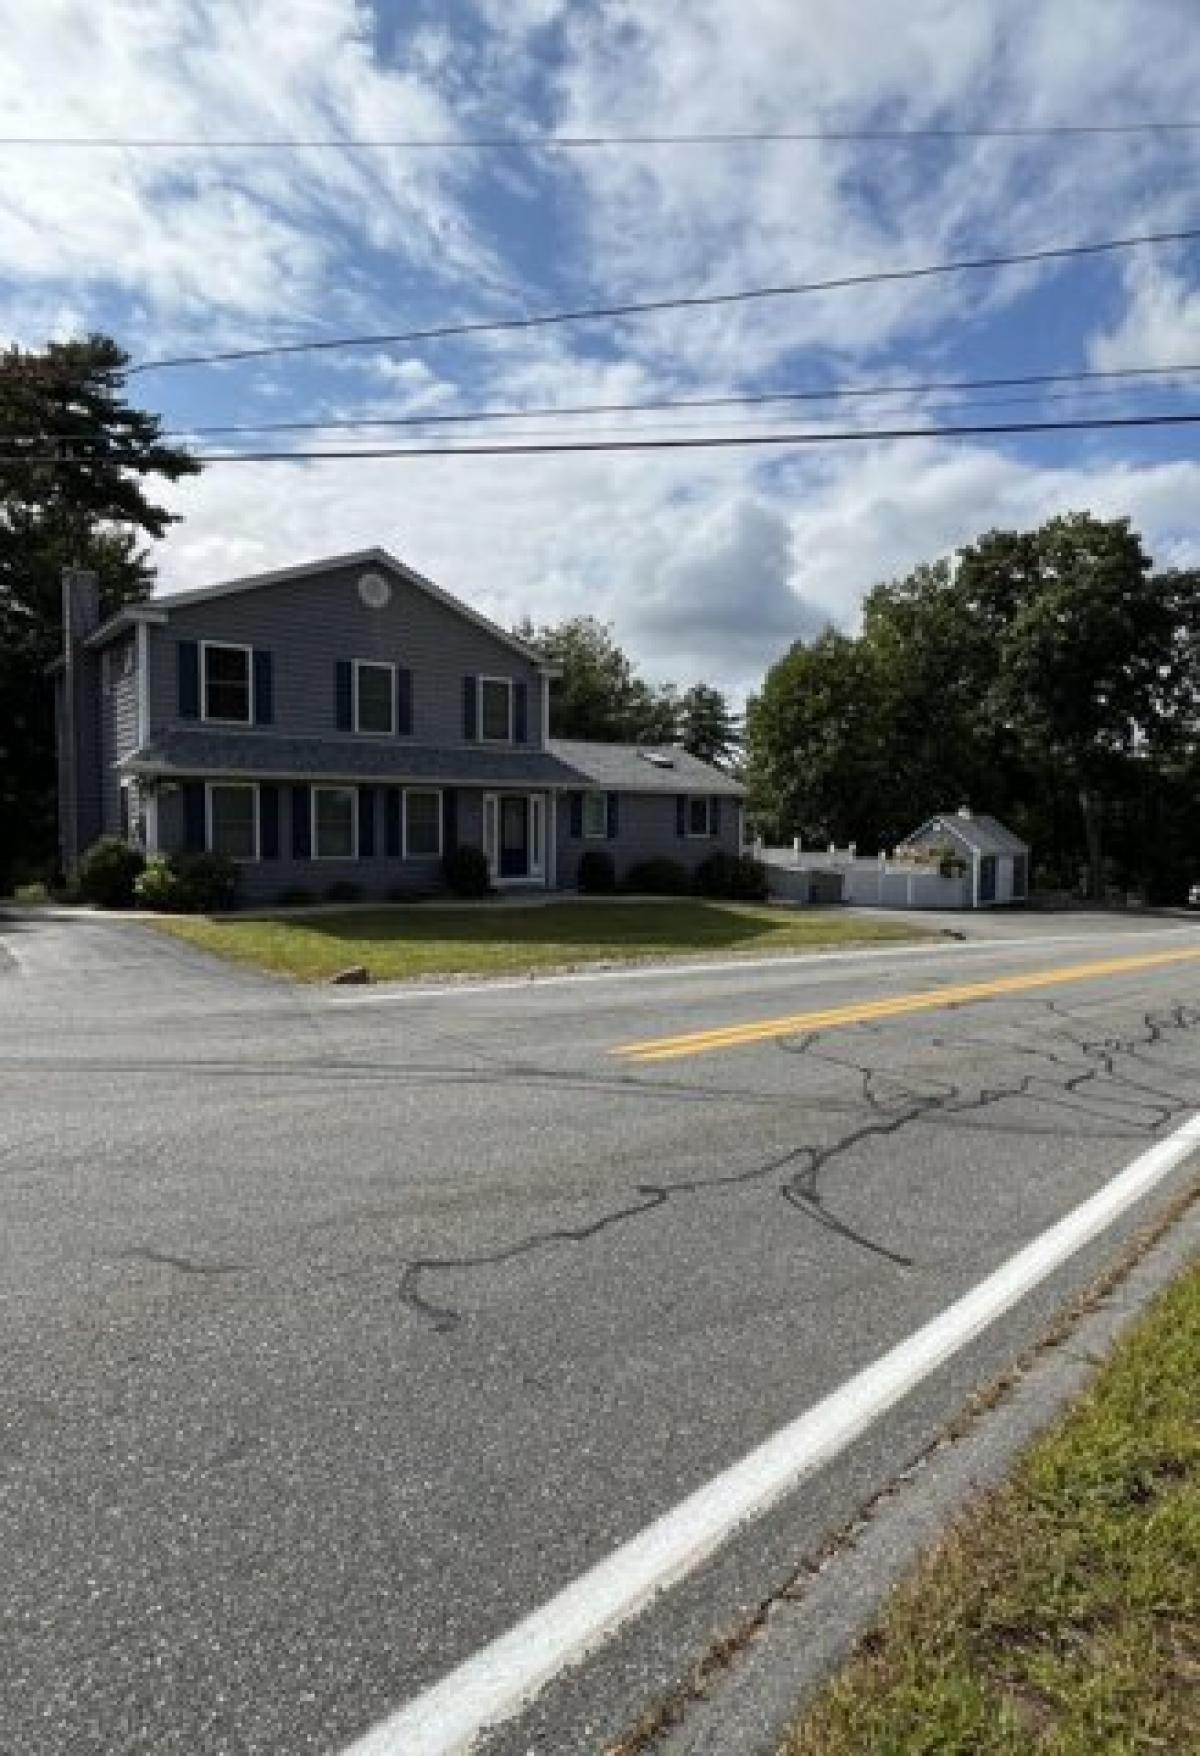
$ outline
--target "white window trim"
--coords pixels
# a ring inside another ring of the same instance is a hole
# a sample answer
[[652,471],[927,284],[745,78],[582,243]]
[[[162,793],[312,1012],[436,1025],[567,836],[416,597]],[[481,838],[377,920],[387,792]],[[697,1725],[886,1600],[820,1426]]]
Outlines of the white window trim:
[[[442,859],[444,846],[444,804],[441,788],[404,788],[402,807],[402,859],[411,860]],[[410,853],[409,845],[408,808],[410,795],[431,796],[437,799],[437,847],[434,853]]]
[[[353,659],[352,664],[353,685],[352,692],[352,723],[355,734],[362,737],[395,738],[397,730],[397,664],[391,661]],[[391,673],[391,685],[389,693],[390,709],[390,728],[385,732],[373,731],[363,728],[360,723],[359,684],[359,673],[362,668],[385,669]]]
[[[202,641],[200,643],[200,700],[202,722],[241,726],[251,726],[255,724],[256,708],[254,678],[253,647],[247,644],[225,641]],[[246,655],[248,684],[248,717],[231,719],[226,717],[213,715],[208,712],[208,691],[207,654],[210,649],[240,651]]]
[[[608,820],[608,797],[606,791],[599,789],[586,789],[583,795],[581,830],[582,840],[608,840],[607,824]],[[588,829],[588,801],[599,798],[603,803],[603,827],[599,830]]]
[[[486,676],[480,675],[477,681],[477,720],[479,741],[495,744],[512,744],[514,740],[515,689],[512,677]],[[483,707],[484,689],[487,684],[500,684],[506,688],[508,698],[507,735],[501,738],[489,738],[485,732]]]
[[[713,798],[709,795],[687,795],[687,809],[685,823],[686,834],[685,839],[707,840],[713,838]],[[706,806],[706,828],[702,831],[693,830],[691,810],[693,803],[700,799]]]
[[[311,819],[309,826],[309,859],[340,861],[358,860],[358,787],[313,787],[313,798],[309,804]],[[320,840],[316,831],[316,800],[321,792],[348,792],[353,802],[350,818],[353,833],[350,853],[320,853]]]
[[530,794],[528,812],[529,861],[529,875],[531,879],[544,879],[546,864],[546,831],[547,815],[545,794]]
[[259,862],[261,857],[261,824],[259,786],[256,782],[222,781],[207,781],[205,785],[205,845],[208,852],[216,852],[213,846],[213,816],[212,797],[214,789],[229,790],[234,789],[252,792],[253,798],[253,816],[254,850],[251,856],[223,856],[233,859],[239,864],[254,864]]

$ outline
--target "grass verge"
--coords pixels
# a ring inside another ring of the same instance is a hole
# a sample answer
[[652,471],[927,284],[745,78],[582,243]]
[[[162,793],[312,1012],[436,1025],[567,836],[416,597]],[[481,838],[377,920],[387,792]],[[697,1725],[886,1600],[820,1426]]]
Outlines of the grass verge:
[[1200,1269],[1195,1267],[1169,1290],[1118,1348],[1092,1387],[1059,1426],[1032,1448],[1006,1486],[984,1500],[898,1591],[855,1655],[794,1728],[779,1756],[925,1756],[1012,1756],[1033,1751],[1069,1756],[1200,1749]]
[[674,903],[560,903],[521,908],[440,909],[435,906],[353,911],[290,919],[195,918],[157,921],[155,926],[208,951],[303,980],[321,980],[354,963],[365,965],[374,979],[391,980],[439,975],[509,974],[587,964],[727,953],[790,953],[847,944],[911,940],[922,936],[901,923],[684,899]]

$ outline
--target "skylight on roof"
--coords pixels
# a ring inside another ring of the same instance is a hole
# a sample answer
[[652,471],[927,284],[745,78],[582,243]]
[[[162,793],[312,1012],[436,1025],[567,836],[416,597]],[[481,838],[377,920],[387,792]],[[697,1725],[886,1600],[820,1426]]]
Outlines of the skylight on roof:
[[640,750],[638,753],[641,759],[660,769],[673,769],[675,765],[674,757],[664,752],[656,750]]

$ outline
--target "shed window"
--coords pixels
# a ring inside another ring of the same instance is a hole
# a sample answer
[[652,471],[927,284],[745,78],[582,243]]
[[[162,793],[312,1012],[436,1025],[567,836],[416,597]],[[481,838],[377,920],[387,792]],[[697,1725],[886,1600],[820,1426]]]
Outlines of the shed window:
[[355,729],[360,733],[392,736],[395,732],[395,667],[389,663],[373,663],[357,661],[355,665]]
[[235,783],[223,784],[211,783],[208,788],[208,828],[207,841],[209,850],[232,859],[253,860],[258,858],[257,809],[257,789],[254,785]]
[[595,791],[583,794],[583,834],[586,839],[602,839],[607,837],[607,796],[605,792]]
[[202,647],[203,718],[249,724],[252,719],[252,678],[251,651],[248,647],[204,643]]
[[344,787],[314,787],[313,792],[313,831],[312,840],[314,857],[318,859],[354,859],[357,853],[356,830],[356,790]]

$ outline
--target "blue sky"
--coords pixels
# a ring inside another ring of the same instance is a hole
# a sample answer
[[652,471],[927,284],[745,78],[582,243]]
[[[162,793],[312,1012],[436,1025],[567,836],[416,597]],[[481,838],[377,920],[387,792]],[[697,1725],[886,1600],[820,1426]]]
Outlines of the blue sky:
[[[113,332],[135,357],[522,314],[567,305],[714,291],[1181,226],[1196,221],[1200,134],[1136,138],[510,151],[78,152],[9,148],[0,155],[0,322],[25,345],[96,326]],[[1192,117],[1200,70],[1194,0],[692,0],[648,0],[293,0],[285,10],[257,0],[10,0],[0,38],[5,133],[231,138],[953,126]],[[599,613],[652,676],[749,688],[790,640],[831,620],[850,626],[866,589],[995,525],[1027,523],[1075,506],[1133,518],[1163,561],[1200,561],[1200,467],[1191,430],[777,451],[487,460],[383,461],[214,468],[171,494],[182,520],[158,552],[162,583],[172,589],[380,542],[501,620]],[[640,320],[140,377],[137,394],[177,428],[222,421],[346,418],[1098,367],[1200,363],[1200,254],[1177,246],[1079,264],[904,284]],[[961,412],[978,420],[1190,407],[1183,379],[1152,390]],[[879,425],[883,405],[802,411],[805,423]],[[743,414],[660,418],[654,430],[745,429]],[[649,431],[651,416],[578,422],[587,431]],[[921,419],[931,405],[906,397],[885,408],[900,425]]]

